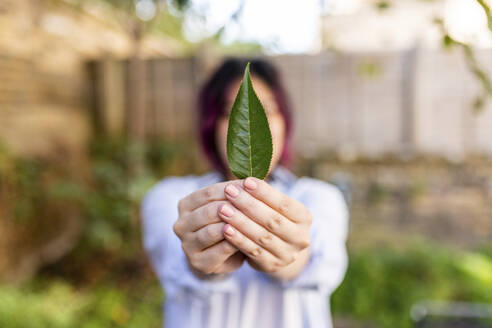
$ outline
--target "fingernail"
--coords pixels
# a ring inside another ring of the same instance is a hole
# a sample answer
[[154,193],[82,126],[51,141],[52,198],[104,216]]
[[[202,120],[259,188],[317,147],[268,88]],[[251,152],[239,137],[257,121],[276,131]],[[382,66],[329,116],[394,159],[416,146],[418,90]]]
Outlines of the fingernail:
[[226,186],[225,191],[229,196],[234,197],[238,196],[239,194],[239,190],[234,185],[230,184],[231,185]]
[[257,188],[257,182],[251,177],[249,177],[245,179],[243,184],[247,189],[254,190]]
[[233,209],[229,206],[230,205],[225,204],[221,207],[220,211],[222,214],[228,217],[231,217],[234,213]]
[[229,225],[226,225],[224,229],[224,233],[229,236],[233,236],[235,232],[233,228]]

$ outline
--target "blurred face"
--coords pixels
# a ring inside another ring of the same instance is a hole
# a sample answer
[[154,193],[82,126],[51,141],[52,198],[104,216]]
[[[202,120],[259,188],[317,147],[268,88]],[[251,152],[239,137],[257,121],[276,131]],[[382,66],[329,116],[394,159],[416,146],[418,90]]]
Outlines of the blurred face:
[[[260,78],[252,74],[252,82],[254,89],[266,112],[272,136],[273,148],[273,153],[269,173],[277,165],[283,150],[285,134],[285,122],[280,112],[273,92],[267,84]],[[220,152],[220,156],[224,163],[227,163],[227,150],[226,152],[228,123],[229,114],[242,81],[240,78],[231,83],[226,93],[225,115],[220,118],[217,123],[216,140],[216,144]],[[233,175],[228,169],[228,179],[234,179]]]

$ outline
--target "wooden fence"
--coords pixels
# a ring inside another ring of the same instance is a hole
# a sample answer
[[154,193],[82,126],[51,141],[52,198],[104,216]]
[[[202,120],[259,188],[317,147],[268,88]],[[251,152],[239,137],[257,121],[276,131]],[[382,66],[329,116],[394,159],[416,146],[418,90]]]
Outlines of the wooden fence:
[[[459,51],[449,52],[415,49],[410,51],[396,52],[345,54],[326,53],[317,55],[296,55],[269,57],[280,70],[293,106],[295,123],[294,137],[297,153],[308,157],[325,152],[337,152],[344,156],[359,156],[376,157],[386,155],[407,155],[418,154],[440,156],[459,161],[469,155],[492,156],[492,105],[486,105],[478,115],[473,109],[473,101],[480,91],[478,82],[466,67],[463,56]],[[198,88],[220,60],[191,57],[179,59],[153,59],[145,62],[145,79],[139,89],[144,90],[145,100],[146,135],[171,139],[195,137],[194,128],[196,123],[195,102]],[[90,64],[95,90],[95,107],[103,121],[102,128],[111,133],[120,133],[125,129],[131,85],[128,80],[128,62],[108,59]],[[477,57],[485,71],[492,72],[492,51],[477,51]]]

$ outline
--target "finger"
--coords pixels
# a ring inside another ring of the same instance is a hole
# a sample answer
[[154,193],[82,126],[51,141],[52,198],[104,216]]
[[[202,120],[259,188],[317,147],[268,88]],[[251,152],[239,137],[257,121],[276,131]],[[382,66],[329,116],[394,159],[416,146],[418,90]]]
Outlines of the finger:
[[203,251],[196,254],[196,265],[199,269],[200,267],[207,268],[202,271],[209,271],[208,273],[215,272],[219,266],[223,264],[229,258],[239,250],[239,249],[226,240],[223,240],[218,243],[208,248]]
[[300,201],[295,200],[269,185],[267,182],[253,177],[248,177],[243,182],[244,189],[249,193],[289,219],[298,222],[309,221],[311,217],[310,213],[304,205]]
[[188,213],[183,216],[183,220],[187,226],[186,227],[187,231],[195,232],[209,224],[222,222],[222,221],[218,214],[219,209],[222,204],[227,203],[231,203],[228,201],[213,201],[198,208],[189,213]]
[[240,252],[236,252],[236,253],[232,255],[223,263],[216,269],[216,273],[230,273],[235,271],[239,268],[240,268],[243,263],[245,259],[245,255]]
[[[288,242],[291,242],[297,239],[296,237],[297,231],[296,224],[251,195],[242,188],[228,185],[225,190],[226,196],[231,203],[244,214],[279,237]],[[233,192],[232,188],[237,189]]]
[[[178,204],[178,208],[180,212],[190,212],[212,201],[223,200],[225,199],[224,190],[225,185],[232,182],[230,181],[211,185],[200,189],[190,194],[184,198],[180,200]],[[237,179],[232,181],[238,181]]]
[[224,228],[224,235],[227,241],[238,248],[242,253],[259,265],[264,271],[269,272],[274,272],[283,265],[278,258],[277,258],[267,250],[261,247],[251,240],[245,236],[239,231],[227,223]]
[[256,243],[258,245],[267,250],[275,256],[285,262],[291,262],[294,260],[292,255],[294,250],[292,247],[280,238],[257,223],[229,204],[225,204],[220,207],[219,213],[220,217],[226,222],[234,227],[249,239]]
[[211,246],[216,244],[225,238],[223,236],[222,230],[225,224],[225,223],[221,222],[219,223],[215,223],[207,225],[199,230],[191,234],[189,238],[187,238],[185,242],[189,244],[192,249],[201,251]]

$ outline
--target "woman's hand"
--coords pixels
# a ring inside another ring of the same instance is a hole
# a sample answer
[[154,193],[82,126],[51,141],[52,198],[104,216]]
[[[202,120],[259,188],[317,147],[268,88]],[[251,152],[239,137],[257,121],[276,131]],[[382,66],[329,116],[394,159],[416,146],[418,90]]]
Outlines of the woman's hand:
[[194,273],[199,277],[204,278],[212,274],[224,274],[232,272],[239,268],[242,264],[244,260],[244,255],[234,246],[226,240],[224,240],[223,229],[225,224],[220,218],[218,214],[219,207],[228,202],[225,197],[224,192],[225,183],[219,183],[201,189],[180,200],[178,204],[178,210],[179,216],[173,227],[175,233],[181,240],[183,249],[187,257],[189,265]]
[[309,250],[310,240],[310,226],[312,222],[312,215],[304,205],[275,189],[262,180],[249,177],[242,182],[238,181],[226,184],[224,192],[232,205],[225,203],[220,204],[219,210],[220,216],[227,224],[223,229],[226,240],[236,247],[247,256],[248,263],[256,269],[266,272],[279,279],[285,280],[293,278],[298,275],[307,262],[310,256]]

